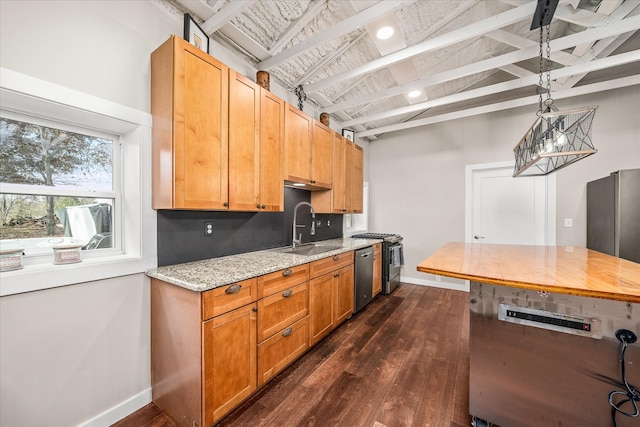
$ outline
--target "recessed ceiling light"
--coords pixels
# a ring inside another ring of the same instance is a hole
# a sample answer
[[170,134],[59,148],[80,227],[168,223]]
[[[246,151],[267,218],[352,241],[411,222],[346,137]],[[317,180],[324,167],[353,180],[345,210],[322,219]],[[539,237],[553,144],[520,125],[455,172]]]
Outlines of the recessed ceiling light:
[[390,26],[386,26],[379,29],[376,34],[377,38],[381,40],[385,40],[390,38],[394,33],[394,29]]
[[415,98],[420,96],[421,94],[422,96],[422,91],[418,90],[413,90],[409,92],[408,95],[409,98]]

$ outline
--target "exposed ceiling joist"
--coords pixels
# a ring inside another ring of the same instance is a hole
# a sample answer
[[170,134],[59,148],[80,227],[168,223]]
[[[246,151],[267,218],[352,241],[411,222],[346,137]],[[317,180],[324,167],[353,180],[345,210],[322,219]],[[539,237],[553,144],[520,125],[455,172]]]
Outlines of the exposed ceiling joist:
[[267,50],[239,29],[233,24],[229,22],[220,28],[217,32],[222,34],[239,46],[255,58],[259,60],[265,59],[271,56],[268,50]]
[[[330,113],[383,98],[393,96],[404,92],[411,88],[418,86],[426,87],[478,73],[498,68],[539,56],[538,45],[530,48],[505,54],[429,76],[421,80],[404,85],[395,87],[375,94],[368,95],[330,106],[323,110]],[[640,28],[640,17],[634,16],[622,20],[615,26],[600,27],[591,29],[554,40],[551,46],[552,51],[564,50],[586,41],[598,40],[628,32]]]
[[[498,29],[484,35],[487,37],[519,49],[525,49],[533,47],[539,47],[538,43],[534,41],[518,35],[514,34],[502,29]],[[552,53],[551,58],[553,61],[563,65],[572,65],[577,61],[578,57],[563,51],[557,51]]]
[[201,25],[202,29],[209,35],[213,33],[226,24],[230,20],[242,12],[243,9],[248,7],[255,3],[255,0],[237,0],[229,3],[208,19]]
[[371,7],[348,18],[334,26],[292,46],[288,49],[279,53],[268,59],[259,63],[258,68],[263,70],[267,70],[281,63],[297,56],[310,49],[322,44],[326,43],[365,25],[369,22],[406,5],[412,3],[417,0],[385,0],[378,3]]
[[469,25],[430,39],[362,65],[328,78],[309,84],[305,88],[308,94],[336,84],[341,81],[369,73],[420,54],[439,49],[473,38],[481,36],[486,33],[520,21],[531,16],[535,8],[536,3],[532,2]]
[[[529,105],[533,105],[538,103],[538,95],[505,102],[501,102],[440,115],[382,127],[367,130],[362,132],[358,132],[357,136],[362,138],[380,134],[429,125],[436,123],[483,114],[511,109]],[[640,85],[640,75],[631,76],[604,82],[572,88],[554,94],[554,99],[557,100],[625,87],[636,85]]]
[[598,26],[615,24],[616,20],[611,18],[608,16],[582,9],[578,9],[566,4],[564,5],[559,5],[555,11],[554,18],[555,18],[577,25],[584,27],[596,27]]
[[182,5],[184,7],[195,14],[197,16],[204,20],[208,19],[215,14],[217,10],[213,8],[203,0],[176,0],[178,4]]
[[325,6],[325,0],[315,0],[303,15],[294,22],[292,22],[288,29],[285,32],[270,49],[269,52],[271,56],[279,53],[290,40],[302,30],[310,21],[314,19]]
[[[413,105],[386,111],[382,113],[367,115],[343,123],[344,126],[350,126],[424,110],[431,108],[482,97],[537,84],[539,77],[536,73],[517,79],[455,94]],[[640,50],[634,51],[605,58],[578,65],[567,67],[553,71],[552,78],[570,76],[576,74],[585,73],[640,61]]]

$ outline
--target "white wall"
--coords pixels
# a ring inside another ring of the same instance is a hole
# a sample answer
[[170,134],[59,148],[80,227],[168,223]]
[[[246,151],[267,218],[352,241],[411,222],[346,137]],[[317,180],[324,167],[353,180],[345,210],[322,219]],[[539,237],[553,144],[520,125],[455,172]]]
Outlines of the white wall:
[[[443,283],[435,283],[433,275],[416,272],[416,266],[448,241],[464,241],[465,191],[465,165],[506,161],[513,161],[513,148],[536,118],[536,106],[476,116],[385,135],[370,144],[370,230],[403,234],[405,247],[405,265],[402,272],[403,281],[462,288],[462,281],[443,278]],[[599,152],[557,172],[556,244],[586,247],[586,182],[606,176],[617,169],[640,168],[640,123],[637,118],[640,107],[640,86],[626,88],[555,102],[561,110],[599,104],[593,124],[593,141]],[[573,228],[564,228],[564,218],[573,218]]]

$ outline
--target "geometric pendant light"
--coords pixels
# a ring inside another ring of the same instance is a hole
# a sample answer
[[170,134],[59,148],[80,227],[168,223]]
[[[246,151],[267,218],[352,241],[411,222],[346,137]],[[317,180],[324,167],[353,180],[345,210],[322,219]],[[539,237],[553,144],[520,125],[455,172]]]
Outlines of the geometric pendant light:
[[[541,19],[532,23],[532,29],[540,27],[540,68],[538,89],[539,95],[539,109],[537,113],[537,119],[514,148],[515,162],[513,177],[546,175],[597,152],[592,141],[592,124],[597,106],[581,108],[568,111],[552,111],[553,101],[551,97],[550,54],[550,23],[554,7],[551,14],[547,13],[545,17],[534,16],[534,20]],[[543,49],[543,36],[546,29],[546,88],[543,81],[544,64]],[[543,103],[542,92],[547,92],[547,97]]]

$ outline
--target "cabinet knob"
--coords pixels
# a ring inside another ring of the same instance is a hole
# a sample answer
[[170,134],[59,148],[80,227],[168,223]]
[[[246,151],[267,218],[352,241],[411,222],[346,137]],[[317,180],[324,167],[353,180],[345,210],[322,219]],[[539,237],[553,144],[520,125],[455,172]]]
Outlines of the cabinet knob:
[[332,276],[335,278],[336,278],[340,276],[340,275],[341,274],[337,273]]
[[334,255],[333,257],[333,261],[338,261],[339,259],[339,255]]
[[252,309],[253,312],[257,312],[258,310],[258,309],[255,305]]
[[243,286],[238,284],[234,284],[230,286],[225,290],[225,293],[230,294],[238,293],[241,289],[242,287]]
[[313,184],[317,182],[314,180],[310,180],[310,184],[311,183]]
[[224,207],[228,207],[229,205],[229,203],[228,202],[224,202],[223,205]]
[[293,331],[293,328],[291,327],[289,327],[285,329],[282,334],[283,337],[287,337],[291,335]]
[[266,208],[266,205],[261,205],[261,208],[264,209]]
[[292,274],[292,270],[288,268],[286,269],[282,272],[283,277],[284,276],[288,276]]
[[260,204],[257,204],[256,207],[258,209],[260,209]]
[[291,289],[288,289],[283,292],[282,296],[286,298],[286,297],[290,297],[293,293]]

